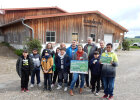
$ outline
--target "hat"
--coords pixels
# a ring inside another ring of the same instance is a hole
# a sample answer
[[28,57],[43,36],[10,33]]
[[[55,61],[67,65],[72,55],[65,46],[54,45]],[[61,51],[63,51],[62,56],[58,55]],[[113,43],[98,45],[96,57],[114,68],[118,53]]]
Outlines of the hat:
[[23,53],[28,53],[27,49],[25,49],[24,48]]
[[66,48],[60,48],[60,50],[62,50],[66,51]]
[[99,54],[99,52],[97,51],[95,51],[94,54]]
[[48,49],[44,52],[50,54],[50,50],[49,51]]
[[34,48],[33,51],[35,50],[38,51],[38,49],[36,48]]

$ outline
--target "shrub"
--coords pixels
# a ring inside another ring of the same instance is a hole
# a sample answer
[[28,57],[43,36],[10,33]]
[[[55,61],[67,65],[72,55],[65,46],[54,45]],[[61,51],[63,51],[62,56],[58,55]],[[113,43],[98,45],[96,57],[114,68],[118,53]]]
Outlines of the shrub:
[[125,40],[122,42],[123,51],[124,50],[129,50],[130,49],[130,45],[129,41]]
[[34,48],[37,48],[39,53],[41,52],[42,46],[40,41],[36,39],[33,39],[29,41],[27,43],[26,41],[27,48],[29,52],[30,54]]
[[16,49],[15,52],[16,55],[21,56],[23,51],[23,49]]

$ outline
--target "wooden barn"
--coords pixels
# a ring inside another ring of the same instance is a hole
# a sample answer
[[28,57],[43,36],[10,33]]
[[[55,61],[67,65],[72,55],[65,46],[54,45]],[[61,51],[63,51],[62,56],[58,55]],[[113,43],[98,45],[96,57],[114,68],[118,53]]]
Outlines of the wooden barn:
[[63,10],[57,7],[46,7],[42,8],[25,8],[5,9],[0,9],[0,36],[3,36],[3,41],[16,45],[22,45],[28,36],[29,37],[35,38],[40,40],[42,44],[46,44],[48,42],[59,43],[63,42],[67,43],[71,43],[72,40],[76,40],[80,43],[86,43],[87,39],[87,37],[92,37],[94,42],[97,43],[101,40],[103,40],[107,43],[119,43],[121,42],[123,38],[125,33],[129,31],[128,30],[111,19],[100,12],[98,11],[78,12],[70,13]]

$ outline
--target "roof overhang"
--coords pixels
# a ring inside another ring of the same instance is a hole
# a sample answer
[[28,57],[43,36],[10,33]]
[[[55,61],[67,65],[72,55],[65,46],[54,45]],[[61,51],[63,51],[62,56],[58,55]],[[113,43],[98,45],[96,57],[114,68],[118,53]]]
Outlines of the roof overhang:
[[54,7],[41,7],[27,8],[14,8],[0,9],[0,11],[8,12],[6,11],[16,11],[29,10],[34,10],[47,9],[57,9],[65,13],[66,13],[68,12],[56,6]]
[[20,19],[18,19],[13,21],[6,24],[4,24],[0,25],[0,29],[1,28],[14,24],[15,24],[19,22],[21,22],[25,19],[22,18]]

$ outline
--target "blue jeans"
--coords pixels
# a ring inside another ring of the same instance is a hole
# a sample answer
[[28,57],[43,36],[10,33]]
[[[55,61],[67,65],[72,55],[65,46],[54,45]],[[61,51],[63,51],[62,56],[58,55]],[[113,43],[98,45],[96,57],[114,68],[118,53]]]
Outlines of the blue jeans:
[[34,84],[34,79],[36,74],[37,84],[41,83],[40,82],[40,69],[36,68],[34,68],[31,75],[31,84]]
[[80,88],[83,88],[84,86],[84,81],[85,75],[84,74],[74,73],[73,72],[73,77],[72,81],[70,85],[70,89],[72,90],[73,89],[76,82],[80,74],[81,81]]
[[108,95],[113,96],[114,85],[115,77],[102,77],[103,82],[104,86],[104,91],[105,95]]

